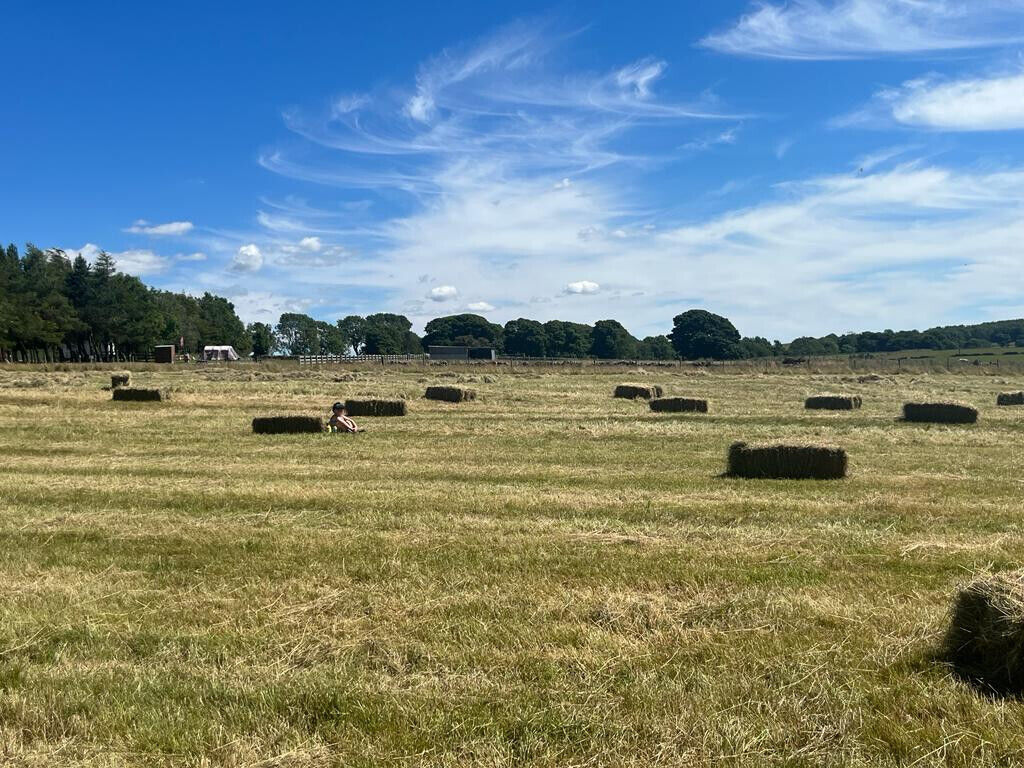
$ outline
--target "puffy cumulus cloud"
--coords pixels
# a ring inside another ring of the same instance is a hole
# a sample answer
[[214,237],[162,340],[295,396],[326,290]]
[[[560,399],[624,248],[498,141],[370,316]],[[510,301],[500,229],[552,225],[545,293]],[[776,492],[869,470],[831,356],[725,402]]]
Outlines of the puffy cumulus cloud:
[[168,260],[148,249],[138,249],[110,253],[116,264],[117,269],[128,274],[139,276],[156,274],[165,271],[168,265]]
[[138,234],[161,236],[178,236],[186,234],[191,231],[194,227],[193,223],[189,221],[175,221],[162,224],[153,224],[143,219],[138,219],[129,227],[125,229],[126,232]]
[[251,243],[239,247],[233,258],[231,265],[232,270],[240,272],[255,272],[262,268],[264,259],[260,248],[256,245]]
[[315,236],[309,236],[301,239],[298,245],[300,249],[315,253],[320,251],[323,247],[320,238]]
[[468,304],[467,307],[470,311],[479,312],[487,312],[492,311],[496,308],[487,302],[483,301],[473,302]]
[[600,291],[600,285],[595,282],[587,280],[583,280],[568,283],[564,289],[564,294],[575,295],[586,295],[595,294]]
[[245,322],[262,322],[272,325],[276,324],[281,314],[290,312],[303,313],[307,312],[314,303],[310,299],[293,297],[276,292],[264,290],[240,290],[236,289],[226,291],[240,318]]
[[447,285],[433,287],[426,296],[431,300],[437,302],[443,302],[451,300],[458,296],[458,291],[455,286]]
[[[169,262],[167,258],[147,249],[135,249],[120,251],[107,251],[114,261],[116,269],[127,274],[138,276],[159,274],[167,269]],[[94,263],[97,257],[103,249],[98,245],[91,243],[87,243],[80,247],[61,248],[72,259],[80,255],[90,263]]]
[[702,45],[716,50],[737,55],[792,59],[844,59],[1001,46],[1024,41],[1024,5],[1014,0],[800,0],[787,2],[759,2],[729,28],[703,38]]
[[833,121],[838,126],[864,125],[887,126],[897,124],[934,130],[956,132],[1017,130],[1024,129],[1024,73],[999,76],[967,78],[949,81],[935,78],[926,78],[909,81],[898,88],[881,90],[867,107]]

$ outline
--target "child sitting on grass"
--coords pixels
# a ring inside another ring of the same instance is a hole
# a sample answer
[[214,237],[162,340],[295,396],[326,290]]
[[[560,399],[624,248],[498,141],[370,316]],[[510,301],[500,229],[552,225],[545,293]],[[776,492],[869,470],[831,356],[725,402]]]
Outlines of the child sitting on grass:
[[329,421],[329,427],[331,432],[336,432],[355,433],[361,431],[352,419],[346,415],[346,409],[344,403],[340,402],[335,402],[332,407],[332,415]]

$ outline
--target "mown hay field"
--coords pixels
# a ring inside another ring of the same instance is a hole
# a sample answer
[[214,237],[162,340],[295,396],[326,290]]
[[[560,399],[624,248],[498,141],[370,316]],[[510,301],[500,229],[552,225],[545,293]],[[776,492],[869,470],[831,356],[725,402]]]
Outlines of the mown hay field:
[[[1024,412],[994,406],[997,392],[1023,387],[1020,376],[902,375],[861,382],[856,375],[475,369],[308,369],[241,366],[133,369],[133,385],[168,390],[166,403],[112,402],[108,370],[0,369],[0,761],[11,766],[592,766],[1006,766],[1024,763],[1024,703],[980,694],[937,658],[956,588],[978,571],[1024,565]],[[835,482],[722,478],[728,446],[736,441],[839,445],[849,453],[849,478]],[[333,401],[408,398],[407,418],[357,419],[365,435],[255,435],[252,418],[280,413],[327,416]],[[665,387],[666,395],[709,398],[711,414],[653,413],[647,403],[610,396],[624,377]],[[898,421],[902,402],[969,401],[982,407],[978,425],[910,424]],[[803,401],[822,390],[861,395],[864,408],[850,412],[807,412]],[[479,400],[455,405],[421,398],[429,384],[471,386]]]

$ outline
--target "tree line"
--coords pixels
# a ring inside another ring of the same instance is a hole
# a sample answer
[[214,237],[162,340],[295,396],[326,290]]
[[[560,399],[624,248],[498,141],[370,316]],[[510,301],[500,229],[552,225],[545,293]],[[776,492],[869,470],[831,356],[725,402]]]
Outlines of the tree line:
[[197,352],[208,344],[230,344],[241,354],[381,355],[421,354],[429,345],[491,347],[506,355],[528,357],[669,360],[764,358],[768,357],[882,353],[913,349],[938,350],[1024,344],[1024,319],[932,328],[925,331],[886,331],[798,338],[787,344],[758,337],[742,337],[729,319],[703,310],[690,310],[675,316],[671,332],[637,339],[618,320],[600,320],[591,325],[557,320],[543,322],[523,317],[498,325],[477,314],[457,314],[428,321],[423,337],[412,331],[412,322],[402,314],[380,313],[364,316],[349,315],[332,324],[300,313],[283,313],[275,326],[258,322],[244,326],[229,300],[207,293],[197,297],[149,288],[138,278],[118,272],[112,257],[103,251],[92,265],[79,255],[73,259],[59,249],[42,250],[29,243],[22,254],[14,244],[0,250],[0,361],[16,360],[29,362],[130,360],[149,357],[157,344],[175,344],[180,351]]
[[42,250],[29,243],[22,254],[14,244],[0,250],[0,361],[47,362],[66,361],[126,361],[149,357],[157,344],[175,344],[188,351],[199,351],[206,344],[230,344],[245,355],[251,349],[251,337],[228,300],[208,293],[199,298],[150,288],[137,278],[118,272],[112,256],[102,251],[91,265],[80,255],[73,259],[59,249]]

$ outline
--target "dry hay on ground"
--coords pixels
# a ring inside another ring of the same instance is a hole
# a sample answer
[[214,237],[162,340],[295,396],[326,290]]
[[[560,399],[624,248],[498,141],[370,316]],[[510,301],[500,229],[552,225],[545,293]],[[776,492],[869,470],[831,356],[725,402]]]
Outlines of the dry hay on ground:
[[862,405],[862,401],[861,396],[827,395],[808,397],[805,401],[805,409],[830,410],[848,410],[859,409]]
[[307,416],[294,415],[290,416],[255,417],[252,422],[252,429],[254,433],[261,434],[319,433],[325,431],[324,419],[319,416]]
[[803,479],[838,479],[846,477],[848,462],[845,450],[829,446],[807,445],[749,445],[743,442],[736,442],[729,448],[727,475],[735,477],[754,478]]
[[637,399],[645,399],[649,400],[662,397],[664,393],[662,387],[658,385],[617,385],[612,396],[616,398]]
[[162,401],[168,399],[168,394],[164,391],[159,389],[129,388],[121,387],[113,389],[112,399],[116,401]]
[[655,399],[650,402],[650,410],[657,412],[689,412],[708,413],[708,401],[704,399],[675,397],[677,398],[667,398]]
[[992,690],[1003,693],[1024,693],[1024,569],[1000,574],[979,577],[960,589],[954,601],[949,627],[944,640],[945,652],[948,660],[961,675]]
[[374,399],[372,400],[346,400],[346,412],[351,416],[384,417],[408,415],[407,402],[403,400],[384,400]]
[[476,400],[476,390],[450,386],[427,386],[424,397],[427,399],[456,403]]
[[131,375],[129,371],[124,373],[111,375],[111,388],[115,389],[119,387],[126,387],[130,385]]
[[1024,405],[1024,391],[1017,392],[1008,392],[1000,393],[997,397],[997,406],[1003,406]]
[[906,403],[903,407],[903,420],[910,422],[943,423],[975,423],[978,419],[978,410],[972,406],[964,404],[947,402],[945,403]]

